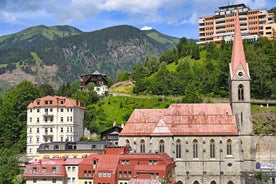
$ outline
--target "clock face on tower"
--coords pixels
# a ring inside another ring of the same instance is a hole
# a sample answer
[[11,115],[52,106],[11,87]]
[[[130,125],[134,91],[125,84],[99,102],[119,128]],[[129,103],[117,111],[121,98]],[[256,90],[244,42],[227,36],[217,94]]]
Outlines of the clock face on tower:
[[242,71],[238,71],[237,74],[238,77],[241,78],[244,76],[244,72]]

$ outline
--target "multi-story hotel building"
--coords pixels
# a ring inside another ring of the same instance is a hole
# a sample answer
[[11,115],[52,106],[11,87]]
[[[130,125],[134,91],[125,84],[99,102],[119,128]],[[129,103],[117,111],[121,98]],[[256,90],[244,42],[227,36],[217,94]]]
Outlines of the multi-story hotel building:
[[215,11],[215,15],[207,16],[199,19],[199,40],[198,44],[204,44],[210,42],[217,43],[221,43],[222,40],[229,41],[233,41],[235,12],[238,8],[239,14],[240,26],[243,40],[244,39],[256,40],[260,36],[271,36],[266,34],[265,28],[267,24],[271,24],[275,23],[274,14],[270,13],[266,10],[252,10],[244,4],[234,4],[236,5],[231,5],[219,7],[219,11]]
[[36,99],[28,105],[27,110],[27,158],[34,158],[38,156],[37,150],[41,143],[54,142],[79,141],[83,135],[84,106],[79,101],[64,97],[58,96],[48,96]]

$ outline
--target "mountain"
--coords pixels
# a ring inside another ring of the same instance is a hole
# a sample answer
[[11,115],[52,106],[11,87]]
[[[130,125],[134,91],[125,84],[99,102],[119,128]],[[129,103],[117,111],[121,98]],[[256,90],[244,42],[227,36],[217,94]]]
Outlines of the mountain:
[[170,49],[176,46],[178,43],[180,39],[175,37],[169,36],[161,33],[154,29],[150,29],[152,30],[143,30],[147,36],[148,36],[160,43],[166,46],[167,46],[168,49]]
[[65,25],[63,26],[50,26],[41,25],[37,26],[31,27],[14,34],[2,36],[0,38],[0,48],[9,48],[13,47],[27,49],[25,48],[30,48],[38,45],[44,42],[51,41],[56,39],[74,35],[77,35],[82,33],[83,32],[74,27]]
[[39,26],[30,28],[16,34],[0,37],[0,92],[8,89],[10,85],[14,85],[23,80],[29,80],[36,84],[49,83],[55,87],[67,81],[71,82],[79,79],[80,75],[94,72],[96,69],[105,74],[114,80],[118,72],[123,71],[130,72],[135,64],[144,62],[148,57],[159,56],[170,48],[175,46],[169,37],[155,31],[154,35],[158,35],[154,39],[143,31],[134,27],[127,25],[121,25],[90,32],[82,32],[75,28],[68,26],[57,26],[53,27]]

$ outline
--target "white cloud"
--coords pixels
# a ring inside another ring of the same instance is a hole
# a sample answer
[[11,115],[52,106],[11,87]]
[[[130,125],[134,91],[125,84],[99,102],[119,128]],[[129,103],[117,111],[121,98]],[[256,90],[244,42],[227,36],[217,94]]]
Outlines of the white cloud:
[[153,28],[149,26],[145,26],[140,29],[142,30],[152,30]]

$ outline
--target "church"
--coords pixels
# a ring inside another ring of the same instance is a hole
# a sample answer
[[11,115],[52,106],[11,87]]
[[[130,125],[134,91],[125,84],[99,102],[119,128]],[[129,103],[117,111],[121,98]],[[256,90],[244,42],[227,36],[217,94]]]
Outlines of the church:
[[250,94],[250,77],[249,68],[245,57],[240,27],[238,11],[236,12],[234,37],[231,60],[229,66],[229,86],[230,96],[229,103],[213,103],[191,104],[172,104],[166,109],[138,109],[134,110],[120,134],[119,141],[120,146],[128,145],[134,153],[166,153],[175,160],[176,166],[173,176],[178,184],[238,184],[253,183],[251,180],[254,174],[255,160],[255,155],[253,129],[251,119]]

